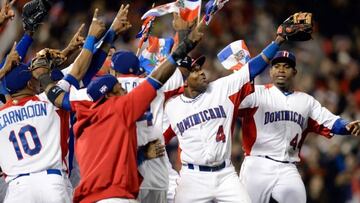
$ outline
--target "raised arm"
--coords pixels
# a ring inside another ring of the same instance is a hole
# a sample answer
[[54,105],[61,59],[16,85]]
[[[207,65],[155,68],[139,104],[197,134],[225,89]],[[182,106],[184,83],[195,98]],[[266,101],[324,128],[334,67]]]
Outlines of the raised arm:
[[123,112],[126,116],[126,121],[128,125],[129,125],[138,119],[145,112],[149,105],[156,95],[156,91],[167,81],[174,72],[179,64],[176,62],[180,62],[194,48],[200,40],[203,35],[200,31],[203,25],[199,25],[193,29],[189,35],[180,43],[178,47],[165,61],[161,63],[157,69],[153,71],[149,77],[147,78],[147,82],[142,83],[125,96],[127,98],[123,100],[118,100],[120,104],[116,106],[121,106],[125,105],[126,107]]
[[94,55],[91,62],[90,66],[83,79],[83,84],[85,87],[89,84],[91,80],[95,75],[101,68],[113,43],[120,34],[127,30],[132,26],[127,17],[128,13],[129,5],[124,6],[122,4],[117,14],[110,27],[102,39],[97,43],[96,47],[100,47],[95,49]]
[[85,42],[85,38],[81,35],[83,29],[85,25],[84,22],[78,29],[77,31],[72,38],[66,48],[64,48],[61,52],[61,54],[68,58],[75,52],[82,47]]
[[167,59],[167,60],[162,63],[157,69],[153,71],[149,78],[156,81],[161,87],[173,73],[181,60],[186,57],[189,52],[195,48],[195,47],[201,39],[203,35],[202,31],[204,28],[205,24],[202,20],[196,27],[194,27],[187,37],[181,42],[173,53]]
[[12,68],[16,66],[20,63],[21,59],[19,56],[19,55],[16,50],[16,42],[14,42],[14,44],[4,63],[3,67],[0,70],[0,94],[3,94],[5,97],[6,101],[10,100],[11,98],[10,94],[9,93],[6,88],[6,81],[2,79],[7,73],[11,71]]
[[85,74],[90,64],[93,54],[94,47],[97,37],[98,39],[102,35],[105,30],[105,24],[97,18],[98,16],[98,9],[95,9],[91,25],[90,26],[87,38],[86,37],[85,43],[82,50],[79,55],[76,59],[71,70],[69,74],[74,77],[77,81],[81,81]]
[[12,68],[20,63],[20,58],[18,52],[16,50],[16,42],[14,42],[14,44],[10,52],[6,58],[5,62],[3,66],[0,70],[0,79],[2,79]]
[[14,9],[13,11],[11,7],[16,1],[17,0],[14,0],[10,2],[7,1],[9,0],[4,0],[2,6],[2,8],[0,10],[0,26],[4,25],[8,20],[13,18],[15,15]]
[[[74,80],[80,81],[85,73],[90,63],[95,42],[96,38],[99,38],[104,31],[105,27],[104,23],[98,20],[97,17],[98,9],[96,9],[92,20],[86,40],[81,52],[75,61],[73,66],[74,66],[71,70],[69,74]],[[44,66],[33,67],[36,63],[36,59],[34,59],[31,68],[33,77],[39,81],[42,87],[44,88],[49,100],[56,106],[62,108],[63,100],[65,93],[61,88],[55,85],[51,79],[50,74],[50,67]]]

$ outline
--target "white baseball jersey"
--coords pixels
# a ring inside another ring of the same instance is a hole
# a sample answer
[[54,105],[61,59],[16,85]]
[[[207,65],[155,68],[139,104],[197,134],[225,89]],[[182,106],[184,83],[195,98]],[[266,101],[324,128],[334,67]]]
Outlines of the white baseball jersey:
[[165,112],[169,120],[170,126],[167,131],[171,130],[177,135],[181,152],[180,156],[182,163],[190,163],[200,165],[218,165],[225,161],[230,159],[231,151],[231,136],[233,132],[234,124],[240,102],[249,94],[253,91],[253,86],[250,82],[250,77],[248,65],[247,64],[237,72],[226,77],[224,77],[210,83],[206,91],[193,99],[185,97],[183,94],[169,100],[165,107]]
[[263,156],[267,156],[280,161],[286,161],[295,162],[300,161],[299,156],[299,152],[308,132],[314,132],[329,138],[333,135],[330,132],[335,122],[340,117],[333,114],[325,108],[316,100],[311,96],[305,93],[296,91],[286,95],[275,86],[271,85],[256,85],[254,93],[246,97],[240,106],[240,114],[243,118],[243,124],[242,128],[243,132],[243,147],[246,155]]
[[[144,146],[149,142],[158,139],[160,139],[162,143],[164,143],[163,134],[164,129],[163,122],[163,111],[165,99],[172,95],[172,92],[176,92],[183,84],[183,78],[181,73],[177,68],[174,73],[164,85],[162,88],[157,91],[157,95],[153,101],[152,101],[148,110],[136,123],[137,127],[137,138],[138,146]],[[168,175],[167,162],[169,162],[167,154],[164,155],[166,156],[150,160],[147,160],[139,166],[139,170],[142,175],[144,179],[141,185],[141,189],[160,189],[167,190],[168,186]],[[147,78],[140,78],[136,76],[132,77],[119,77],[118,80],[121,84],[123,88],[129,92]]]
[[67,142],[69,131],[69,114],[66,112],[57,108],[49,101],[44,93],[39,95],[28,97],[10,102],[1,107],[0,112],[0,142],[0,166],[9,179],[19,174],[37,172],[49,169],[57,169],[62,170],[65,157],[67,154]]

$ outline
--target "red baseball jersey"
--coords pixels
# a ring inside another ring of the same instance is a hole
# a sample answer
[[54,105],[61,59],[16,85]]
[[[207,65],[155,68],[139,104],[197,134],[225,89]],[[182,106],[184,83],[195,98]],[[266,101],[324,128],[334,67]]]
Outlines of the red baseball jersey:
[[156,90],[151,86],[149,82],[145,81],[129,93],[123,96],[111,97],[103,102],[77,101],[70,96],[71,108],[76,112],[77,118],[77,122],[74,126],[74,132],[76,137],[75,152],[80,168],[81,181],[75,191],[74,198],[74,202],[95,202],[103,199],[116,197],[121,198],[136,199],[138,194],[141,181],[141,177],[138,173],[137,168],[137,150],[136,127],[136,120],[143,115],[156,95]]

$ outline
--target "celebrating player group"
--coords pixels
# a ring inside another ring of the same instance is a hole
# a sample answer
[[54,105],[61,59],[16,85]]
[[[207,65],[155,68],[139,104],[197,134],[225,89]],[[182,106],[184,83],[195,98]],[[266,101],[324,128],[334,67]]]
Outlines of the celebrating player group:
[[[191,52],[207,37],[204,33],[215,16],[226,4],[227,0],[211,0],[206,3],[205,14],[201,17],[201,0],[182,0],[151,8],[143,17],[144,23],[138,35],[139,44],[137,53],[114,46],[115,41],[133,26],[127,16],[131,9],[131,5],[122,5],[107,28],[101,10],[95,8],[90,22],[81,24],[67,46],[62,50],[44,47],[33,56],[26,56],[34,36],[54,4],[48,0],[32,0],[25,4],[22,11],[24,33],[20,41],[15,43],[0,65],[0,91],[6,101],[0,108],[0,165],[3,182],[1,188],[5,190],[4,203],[50,203],[77,202],[122,203],[129,202],[162,203],[173,202],[177,203],[210,202],[268,203],[271,198],[280,203],[306,203],[305,187],[295,164],[300,162],[299,154],[307,133],[313,132],[329,138],[335,135],[360,135],[360,121],[348,121],[332,113],[311,96],[303,92],[295,91],[293,81],[297,73],[295,55],[290,51],[280,49],[281,45],[290,41],[307,41],[311,39],[313,22],[311,13],[301,12],[293,14],[274,30],[274,40],[252,59],[241,44],[233,43],[221,51],[218,56],[224,67],[218,71],[206,56],[192,57]],[[242,123],[244,158],[239,175],[231,161],[232,144],[235,122],[239,117]],[[153,36],[151,30],[156,18],[166,18],[171,16],[174,37]],[[181,167],[179,172],[174,170],[164,147],[174,136],[178,138]],[[3,0],[0,16],[1,27],[8,23],[16,14],[12,8],[15,1]],[[270,65],[269,72],[272,84],[254,86],[254,79]],[[87,35],[83,37],[83,30],[87,23],[88,29]]]

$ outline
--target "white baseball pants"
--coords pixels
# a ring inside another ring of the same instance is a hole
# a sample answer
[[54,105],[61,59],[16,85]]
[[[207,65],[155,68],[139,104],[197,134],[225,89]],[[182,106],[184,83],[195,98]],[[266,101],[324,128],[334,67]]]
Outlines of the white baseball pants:
[[52,174],[48,174],[46,170],[38,173],[31,173],[28,175],[19,177],[13,180],[8,183],[8,189],[5,198],[4,203],[17,203],[21,202],[32,203],[69,203],[72,201],[68,193],[64,175]]
[[250,196],[253,203],[268,203],[271,196],[279,203],[306,203],[306,194],[305,187],[295,164],[277,162],[266,158],[254,156],[246,156],[242,164],[240,174],[240,180],[244,185]]
[[225,202],[240,203],[247,203],[251,202],[248,194],[239,180],[234,168],[232,165],[230,165],[218,171],[212,172],[204,172],[188,168],[183,166],[180,172],[180,178],[178,186],[176,189],[175,199],[175,203],[199,203],[216,202],[221,203]]

